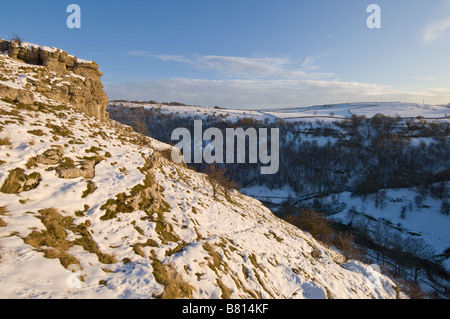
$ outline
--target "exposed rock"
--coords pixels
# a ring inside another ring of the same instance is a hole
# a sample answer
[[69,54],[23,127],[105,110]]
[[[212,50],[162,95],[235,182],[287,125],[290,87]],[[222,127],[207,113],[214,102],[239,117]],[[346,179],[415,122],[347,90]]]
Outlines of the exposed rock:
[[56,172],[60,178],[67,179],[72,179],[80,177],[82,177],[86,179],[92,179],[95,175],[95,169],[96,161],[94,160],[86,160],[88,161],[83,161],[79,163],[79,165],[71,167],[57,167]]
[[35,98],[33,92],[26,91],[22,90],[19,90],[15,100],[16,103],[30,105],[34,103]]
[[[92,61],[85,61],[77,58],[60,49],[44,47],[26,43],[20,43],[17,41],[9,41],[0,39],[0,52],[4,52],[11,58],[20,60],[32,66],[42,66],[44,70],[40,70],[41,76],[35,80],[27,78],[27,81],[33,86],[32,90],[58,102],[62,104],[69,104],[81,111],[102,121],[108,120],[108,114],[106,111],[108,104],[108,99],[103,89],[101,78],[103,73],[98,70],[98,64]],[[0,97],[9,99],[22,104],[33,104],[34,96],[30,90],[25,90],[0,84]]]
[[13,101],[16,100],[20,90],[16,89],[6,85],[0,83],[0,97],[3,98]]
[[36,157],[36,162],[41,164],[48,165],[53,165],[57,164],[61,162],[63,157],[63,151],[59,148],[57,149],[50,149],[43,153],[43,154]]

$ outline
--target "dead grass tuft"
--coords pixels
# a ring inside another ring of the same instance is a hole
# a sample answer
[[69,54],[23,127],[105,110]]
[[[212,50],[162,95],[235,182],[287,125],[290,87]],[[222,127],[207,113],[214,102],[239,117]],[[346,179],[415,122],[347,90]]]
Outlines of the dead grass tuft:
[[[73,225],[73,217],[65,217],[59,214],[55,207],[38,211],[40,214],[39,218],[47,229],[43,231],[34,231],[24,239],[25,243],[30,245],[43,252],[47,258],[58,258],[63,266],[66,267],[72,264],[79,264],[75,257],[67,253],[68,249],[75,245],[79,245],[89,252],[96,254],[101,263],[108,264],[116,262],[115,257],[100,252],[96,244],[93,240],[88,231],[89,222],[79,225]],[[67,230],[71,230],[76,234],[82,236],[72,241],[67,240]]]
[[11,144],[10,138],[8,137],[3,137],[5,138],[0,138],[0,146],[10,146]]
[[194,288],[190,285],[184,281],[180,274],[176,271],[173,265],[167,265],[162,264],[158,259],[154,259],[152,265],[154,270],[153,273],[157,282],[165,286],[163,293],[154,297],[161,299],[181,299],[185,298],[192,299],[192,295]]

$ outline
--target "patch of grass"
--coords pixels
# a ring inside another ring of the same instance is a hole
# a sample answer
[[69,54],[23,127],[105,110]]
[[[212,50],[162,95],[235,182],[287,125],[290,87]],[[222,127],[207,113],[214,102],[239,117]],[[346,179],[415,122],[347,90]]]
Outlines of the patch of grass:
[[6,161],[0,160],[0,165],[2,165],[6,163]]
[[75,216],[80,217],[86,216],[85,215],[85,213],[90,209],[89,205],[84,204],[86,205],[84,205],[84,210],[82,211],[77,211],[75,212]]
[[33,104],[37,107],[37,111],[47,113],[51,111],[61,111],[68,110],[71,108],[65,105],[51,105],[40,102],[36,102],[36,100]]
[[102,161],[103,159],[104,161],[104,157],[103,157],[99,155],[94,155],[96,156],[92,156],[76,157],[82,159],[82,160],[93,161],[95,162],[95,166],[96,165]]
[[74,226],[72,230],[73,230],[75,234],[81,235],[81,238],[78,238],[73,241],[73,245],[79,245],[89,252],[96,254],[100,262],[104,264],[109,264],[117,262],[116,258],[114,256],[102,253],[99,249],[97,245],[93,240],[88,230],[88,228],[90,225],[89,221],[77,226]]
[[259,268],[260,267],[256,260],[256,256],[255,254],[251,254],[250,253],[249,258],[252,264],[255,268]]
[[41,178],[40,173],[35,172],[28,175],[25,174],[23,169],[17,168],[9,172],[10,173],[8,177],[0,189],[0,193],[1,192],[8,194],[15,194],[19,193],[23,191],[27,191],[31,190],[35,188],[39,185]]
[[158,247],[158,244],[152,239],[148,239],[147,242],[143,243],[138,243],[134,245],[133,246],[133,250],[136,254],[142,256],[140,257],[146,258],[145,252],[143,250],[144,247]]
[[75,165],[74,160],[68,157],[64,157],[63,162],[61,162],[58,166],[59,168],[66,169],[75,167]]
[[[106,264],[114,263],[117,260],[113,256],[100,252],[87,229],[90,224],[88,221],[80,225],[73,225],[73,217],[65,217],[59,214],[55,207],[38,211],[40,214],[39,218],[46,228],[43,232],[34,231],[23,240],[30,245],[45,253],[45,257],[50,258],[59,258],[62,265],[66,268],[72,264],[80,265],[74,257],[67,253],[68,249],[75,245],[79,245],[89,252],[97,255],[100,262]],[[81,237],[71,241],[67,240],[67,230],[70,230]]]
[[27,162],[25,166],[26,166],[27,169],[35,168],[38,167],[36,160],[36,157],[31,157]]
[[2,137],[4,138],[0,138],[0,146],[10,146],[11,144],[10,138],[8,137]]
[[138,255],[139,255],[144,258],[146,257],[145,253],[144,253],[142,244],[136,243],[138,244],[133,245],[133,251]]
[[[2,206],[1,208],[0,206],[0,216],[5,214],[7,213],[6,206]],[[6,221],[5,223],[0,217],[0,227],[6,227],[7,225]]]
[[52,129],[52,134],[63,137],[72,137],[73,135],[72,131],[71,131],[65,126],[60,126],[52,124],[46,124],[46,127]]
[[210,268],[214,268],[213,270],[219,267],[221,262],[221,256],[213,247],[210,243],[205,243],[202,247],[207,251],[212,258],[212,262],[209,263]]
[[86,150],[85,152],[88,153],[92,153],[99,154],[97,153],[103,150],[100,148],[95,146],[91,146],[91,148]]
[[224,284],[220,279],[219,279],[216,280],[217,284],[218,285],[222,292],[221,298],[224,299],[231,299],[231,295],[232,293],[231,289],[224,285]]
[[258,272],[254,268],[254,273],[256,277],[258,282],[265,291],[269,294],[272,299],[276,299],[276,298],[268,288],[265,284]]
[[131,196],[129,196],[124,193],[119,193],[121,194],[116,195],[116,199],[108,199],[106,203],[101,206],[99,209],[106,210],[105,214],[99,219],[103,220],[108,220],[112,219],[116,217],[117,213],[130,213],[135,211],[130,200]]
[[145,234],[141,227],[135,225],[135,221],[133,221],[132,224],[133,225],[135,230],[141,235],[144,236]]
[[184,299],[182,298],[192,299],[192,295],[194,288],[183,280],[180,274],[179,275],[171,264],[166,266],[156,259],[153,259],[152,268],[153,266],[153,273],[157,282],[165,286],[163,293],[154,297],[161,299]]
[[167,242],[177,242],[181,239],[173,232],[173,228],[172,225],[162,220],[157,220],[156,223],[155,231],[162,237],[162,240],[163,244],[167,244]]
[[[75,264],[79,265],[79,262],[72,256],[65,252],[72,246],[72,243],[66,239],[67,235],[66,229],[69,228],[72,223],[72,218],[68,217],[62,217],[54,208],[39,210],[40,216],[38,217],[47,229],[41,232],[34,231],[25,238],[24,242],[44,252],[46,258],[58,258],[63,266],[66,268],[71,264]],[[51,247],[44,249],[40,247]]]
[[186,247],[188,246],[188,243],[182,241],[178,246],[172,249],[167,250],[165,254],[167,255],[165,256],[170,256],[181,251]]
[[283,239],[277,236],[273,231],[269,231],[270,235],[271,233],[272,235],[278,242],[282,243],[283,241]]
[[46,135],[42,130],[38,129],[39,130],[33,130],[27,131],[27,133],[38,136],[42,136]]
[[84,198],[88,197],[88,196],[94,192],[97,188],[96,184],[91,180],[88,180],[87,183],[87,188],[83,193],[81,197]]

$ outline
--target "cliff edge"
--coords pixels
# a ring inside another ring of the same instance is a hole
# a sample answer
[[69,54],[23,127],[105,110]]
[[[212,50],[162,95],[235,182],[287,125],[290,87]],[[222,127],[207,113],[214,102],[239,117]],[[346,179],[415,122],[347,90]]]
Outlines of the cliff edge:
[[[101,78],[103,74],[99,69],[96,62],[82,60],[62,50],[18,41],[0,40],[0,77],[0,96],[16,103],[36,106],[36,102],[44,102],[48,99],[70,106],[102,121],[109,119],[106,111],[108,104],[108,99],[103,89]],[[5,59],[13,59],[15,63],[6,62]]]

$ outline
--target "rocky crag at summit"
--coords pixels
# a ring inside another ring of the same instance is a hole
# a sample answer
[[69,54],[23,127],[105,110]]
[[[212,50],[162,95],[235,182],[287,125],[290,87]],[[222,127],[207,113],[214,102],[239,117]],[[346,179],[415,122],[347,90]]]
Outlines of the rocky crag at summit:
[[[96,62],[82,60],[62,50],[18,41],[9,41],[0,39],[0,53],[2,53],[0,60],[0,97],[18,103],[37,107],[36,102],[47,102],[47,99],[66,105],[70,105],[88,115],[103,121],[109,119],[106,111],[108,104],[108,99],[103,89],[101,78],[103,74],[99,69]],[[4,63],[5,56],[14,59],[18,63]]]

